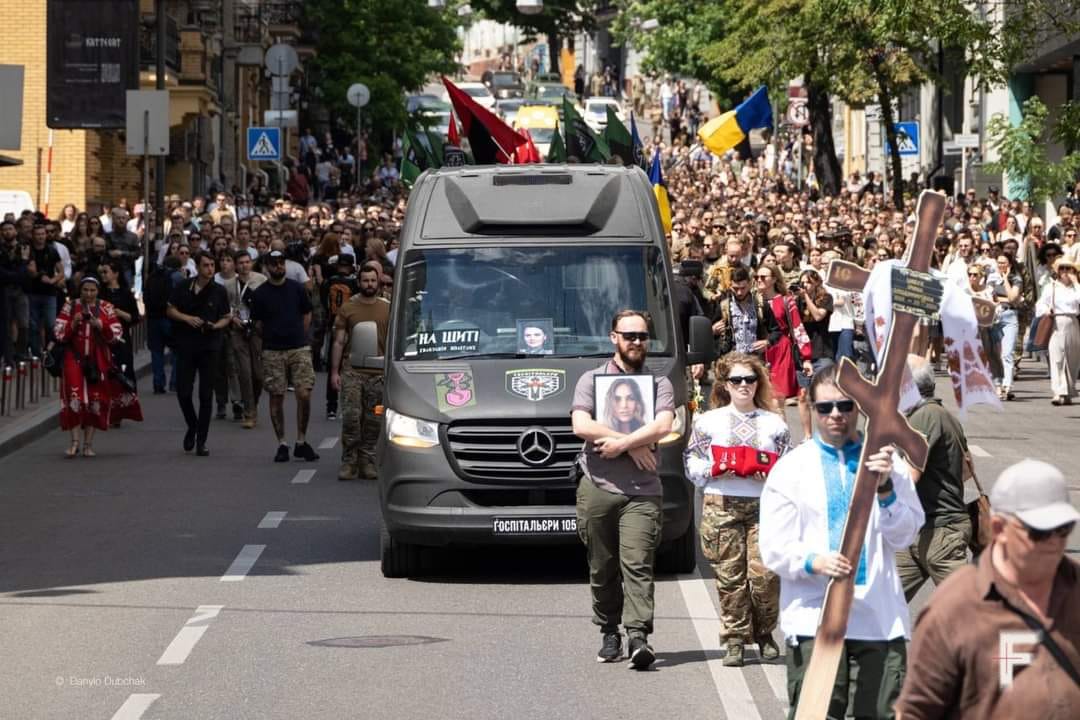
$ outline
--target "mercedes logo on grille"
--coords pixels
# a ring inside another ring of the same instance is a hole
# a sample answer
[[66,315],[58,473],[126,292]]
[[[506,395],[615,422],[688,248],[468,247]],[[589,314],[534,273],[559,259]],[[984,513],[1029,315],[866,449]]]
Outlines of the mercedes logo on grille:
[[530,466],[540,466],[549,462],[555,454],[555,441],[551,434],[542,427],[532,427],[525,430],[518,438],[516,444],[517,449],[523,461]]

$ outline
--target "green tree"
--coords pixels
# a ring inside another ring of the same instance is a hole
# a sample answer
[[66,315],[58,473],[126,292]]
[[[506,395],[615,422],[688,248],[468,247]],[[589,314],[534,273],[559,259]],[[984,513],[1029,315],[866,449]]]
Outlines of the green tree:
[[402,128],[407,121],[402,92],[419,90],[434,73],[452,73],[459,48],[456,33],[457,13],[449,10],[441,12],[428,7],[425,0],[308,0],[304,3],[305,21],[319,28],[317,52],[310,69],[313,84],[320,89],[324,104],[338,117],[353,118],[356,110],[347,103],[346,92],[351,83],[365,83],[371,91],[371,101],[363,110],[366,122],[379,129]]
[[597,25],[593,9],[596,3],[592,0],[544,0],[544,6],[540,13],[529,15],[517,11],[516,0],[470,0],[469,4],[474,11],[489,19],[515,26],[534,36],[547,35],[551,73],[560,73],[560,56],[564,41],[571,40],[576,33],[593,31]]
[[992,173],[1005,173],[1014,181],[1022,181],[1026,186],[1026,199],[1034,203],[1040,203],[1061,194],[1066,186],[1073,183],[1080,168],[1080,153],[1072,152],[1059,161],[1052,161],[1048,158],[1047,149],[1055,132],[1047,127],[1048,109],[1036,95],[1025,101],[1022,111],[1023,116],[1019,125],[1012,126],[1008,119],[1000,114],[993,116],[988,125],[988,133],[991,147],[999,154],[999,161],[987,164],[986,169]]
[[[701,76],[718,78],[744,90],[766,82],[775,93],[791,79],[802,75],[808,91],[815,143],[815,172],[825,191],[835,192],[840,185],[839,166],[832,146],[830,96],[836,96],[857,107],[876,100],[881,105],[886,132],[892,149],[890,161],[894,179],[902,175],[892,101],[923,82],[940,82],[940,65],[946,51],[963,59],[970,73],[983,88],[1004,83],[1011,68],[1054,32],[1075,32],[1080,12],[1054,0],[1006,0],[986,7],[1003,7],[1001,15],[986,15],[966,0],[939,0],[931,7],[908,0],[718,0],[710,4],[688,0],[621,0],[628,17],[624,24],[629,28],[654,15],[663,26],[671,5],[678,5],[684,17],[672,20],[671,33],[656,32],[641,39],[653,59],[695,69]],[[902,203],[902,187],[894,182],[894,203]],[[681,38],[690,60],[677,45]]]

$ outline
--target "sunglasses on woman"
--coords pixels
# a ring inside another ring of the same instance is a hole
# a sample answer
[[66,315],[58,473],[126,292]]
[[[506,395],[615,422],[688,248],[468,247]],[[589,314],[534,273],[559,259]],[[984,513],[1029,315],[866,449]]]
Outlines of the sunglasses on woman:
[[728,376],[727,381],[729,383],[736,386],[741,385],[749,385],[756,384],[758,380],[756,375],[750,374],[752,375],[732,375]]

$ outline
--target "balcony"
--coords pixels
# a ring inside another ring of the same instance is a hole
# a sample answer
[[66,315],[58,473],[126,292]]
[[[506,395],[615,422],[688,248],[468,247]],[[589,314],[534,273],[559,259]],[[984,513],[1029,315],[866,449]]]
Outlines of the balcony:
[[269,39],[268,24],[264,17],[248,8],[238,8],[234,16],[233,35],[233,41],[239,44],[261,45]]
[[301,23],[303,12],[302,3],[298,0],[263,0],[259,5],[259,13],[268,26],[269,32],[275,39],[280,40],[290,38],[294,40],[299,39],[301,35]]

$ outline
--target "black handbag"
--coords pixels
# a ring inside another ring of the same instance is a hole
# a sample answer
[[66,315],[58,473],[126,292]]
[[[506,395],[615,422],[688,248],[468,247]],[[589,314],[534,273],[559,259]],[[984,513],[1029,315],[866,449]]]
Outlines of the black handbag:
[[68,350],[67,344],[62,342],[54,342],[48,348],[43,359],[43,366],[52,378],[61,378],[63,371],[64,359]]
[[108,371],[109,378],[117,382],[127,393],[135,394],[137,390],[136,384],[124,373],[122,369],[113,364]]

